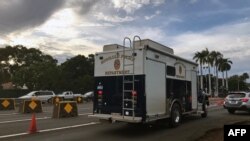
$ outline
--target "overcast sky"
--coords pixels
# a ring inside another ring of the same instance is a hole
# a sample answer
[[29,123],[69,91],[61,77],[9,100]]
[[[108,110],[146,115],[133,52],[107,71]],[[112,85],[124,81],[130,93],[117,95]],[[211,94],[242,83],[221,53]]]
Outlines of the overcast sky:
[[173,48],[176,54],[191,60],[195,52],[207,48],[211,51],[214,50],[222,52],[225,58],[230,58],[233,62],[232,68],[230,74],[240,74],[244,72],[250,72],[250,0],[0,0],[0,46],[21,44],[30,47],[38,48],[44,52],[53,56],[61,62],[65,61],[65,59],[79,54],[86,55],[101,51],[104,44],[117,43],[121,45],[125,36],[132,37],[137,34],[142,38],[148,38],[156,41]]

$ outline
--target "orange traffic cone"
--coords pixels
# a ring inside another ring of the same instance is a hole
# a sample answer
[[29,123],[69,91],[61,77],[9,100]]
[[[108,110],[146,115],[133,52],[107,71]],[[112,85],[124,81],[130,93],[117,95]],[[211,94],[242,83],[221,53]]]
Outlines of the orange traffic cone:
[[29,132],[30,134],[38,132],[37,131],[36,122],[36,118],[34,113],[32,116],[32,119],[30,125]]

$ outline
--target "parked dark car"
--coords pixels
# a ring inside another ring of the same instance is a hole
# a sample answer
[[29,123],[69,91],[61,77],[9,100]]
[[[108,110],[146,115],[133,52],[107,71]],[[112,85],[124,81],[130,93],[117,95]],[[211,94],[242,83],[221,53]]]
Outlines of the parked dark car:
[[235,111],[239,110],[242,111],[246,111],[250,112],[250,93],[248,92],[230,92],[225,99],[224,104],[224,108],[227,109],[230,114],[234,114],[235,112]]

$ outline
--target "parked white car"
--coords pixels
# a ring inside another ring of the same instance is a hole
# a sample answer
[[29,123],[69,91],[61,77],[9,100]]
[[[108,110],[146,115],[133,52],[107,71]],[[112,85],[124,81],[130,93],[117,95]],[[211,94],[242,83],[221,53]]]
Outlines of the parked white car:
[[83,99],[86,101],[91,101],[93,99],[94,93],[93,91],[90,91],[88,92],[83,95]]
[[49,102],[49,98],[50,100],[54,95],[55,97],[55,93],[52,91],[31,91],[31,92],[23,96],[19,97],[19,99],[32,99],[30,98],[39,100],[44,103],[46,102]]

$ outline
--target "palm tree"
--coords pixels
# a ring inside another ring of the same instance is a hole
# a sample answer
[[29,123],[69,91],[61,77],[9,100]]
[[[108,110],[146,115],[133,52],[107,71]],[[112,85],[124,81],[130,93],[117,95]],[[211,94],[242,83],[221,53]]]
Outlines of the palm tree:
[[219,52],[217,51],[213,51],[210,53],[211,59],[212,60],[214,67],[215,65],[216,77],[216,83],[215,92],[215,96],[218,96],[218,64],[219,64],[218,60],[224,56]]
[[207,48],[203,51],[206,55],[206,60],[205,60],[208,66],[208,70],[209,78],[208,83],[209,81],[209,94],[211,95],[212,90],[212,86],[211,73],[211,67],[212,67],[216,64],[214,63],[215,61],[214,57],[213,59],[213,54],[215,53],[209,52],[209,50]]
[[193,58],[193,60],[194,58],[196,62],[199,62],[200,66],[200,77],[201,75],[200,80],[200,88],[203,89],[203,74],[202,67],[205,61],[205,54],[201,52],[196,52]]
[[224,83],[224,79],[225,81],[224,76],[225,66],[226,60],[223,58],[219,58],[218,63],[218,71],[222,72],[222,84],[223,88],[225,86]]
[[230,58],[226,58],[225,60],[225,64],[223,65],[225,65],[226,77],[226,88],[228,91],[228,76],[227,72],[231,69],[231,65],[229,65],[234,63],[230,60],[228,59]]

